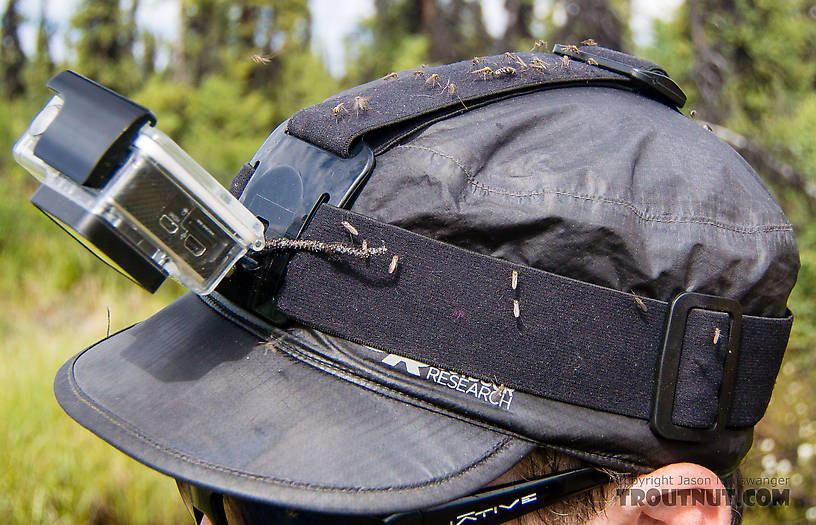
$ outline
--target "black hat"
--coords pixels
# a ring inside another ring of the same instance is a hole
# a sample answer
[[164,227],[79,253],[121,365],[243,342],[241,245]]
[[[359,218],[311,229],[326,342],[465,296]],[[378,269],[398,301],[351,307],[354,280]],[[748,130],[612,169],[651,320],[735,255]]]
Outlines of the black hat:
[[[314,511],[381,514],[425,507],[463,496],[497,478],[539,444],[603,467],[637,473],[678,461],[697,462],[723,474],[734,470],[751,445],[754,426],[765,411],[792,323],[786,304],[800,265],[792,227],[755,172],[733,149],[680,113],[658,91],[627,73],[546,53],[519,53],[403,72],[344,92],[296,115],[288,122],[288,134],[341,158],[351,156],[360,136],[375,154],[376,166],[355,197],[342,206],[319,205],[299,238],[313,244],[277,244],[295,251],[276,292],[275,305],[290,321],[276,324],[243,301],[239,277],[210,296],[185,295],[157,314],[94,345],[64,365],[54,383],[58,401],[74,419],[128,455],[163,473],[229,494]],[[237,194],[264,173],[252,163],[233,184]],[[600,50],[642,72],[665,73],[644,61]],[[385,246],[385,253],[363,258],[367,249]]]

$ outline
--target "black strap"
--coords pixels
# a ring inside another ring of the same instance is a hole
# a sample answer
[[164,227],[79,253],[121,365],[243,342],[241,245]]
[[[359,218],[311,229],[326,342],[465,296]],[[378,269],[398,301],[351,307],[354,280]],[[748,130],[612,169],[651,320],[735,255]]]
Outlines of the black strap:
[[236,199],[240,197],[244,189],[255,171],[257,166],[249,163],[244,163],[236,175],[232,179],[229,189],[230,192]]
[[[292,258],[277,304],[283,313],[304,324],[359,343],[551,399],[632,417],[650,420],[669,304],[566,278],[554,274],[475,253],[343,210],[322,204],[302,238],[333,242],[350,238],[344,220],[360,232],[356,238],[378,246],[384,241],[389,251],[385,256],[365,259],[298,253]],[[718,396],[729,339],[729,314],[696,308],[688,314],[672,419],[675,424],[694,428],[711,427],[718,417]],[[765,318],[744,315],[729,422],[730,427],[752,426],[762,417],[767,406],[792,324],[792,318]],[[517,272],[515,290],[512,272]],[[393,255],[399,258],[394,269]]]
[[364,134],[440,112],[444,114],[481,105],[485,99],[520,94],[536,90],[573,85],[588,85],[607,86],[636,91],[665,102],[666,98],[651,86],[625,72],[603,67],[597,62],[604,57],[610,57],[645,74],[661,71],[656,65],[635,57],[596,46],[566,47],[585,54],[597,55],[598,60],[586,62],[563,55],[541,52],[509,53],[439,66],[425,67],[397,72],[380,79],[353,88],[300,111],[291,117],[287,130],[290,134],[343,157],[348,156],[350,145]]

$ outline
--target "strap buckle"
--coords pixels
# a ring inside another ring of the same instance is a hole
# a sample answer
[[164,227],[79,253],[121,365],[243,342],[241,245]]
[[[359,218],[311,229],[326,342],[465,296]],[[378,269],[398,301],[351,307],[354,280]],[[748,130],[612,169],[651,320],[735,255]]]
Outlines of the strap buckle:
[[638,85],[646,91],[657,97],[673,107],[680,108],[684,106],[687,97],[679,86],[661,69],[646,69],[586,51],[586,48],[579,49],[574,46],[568,46],[556,43],[552,53],[562,55],[618,73],[628,76]]
[[[650,426],[654,433],[668,439],[693,442],[705,442],[713,440],[725,431],[729,416],[736,375],[738,352],[742,322],[742,310],[739,302],[716,296],[687,292],[676,297],[671,305],[660,362]],[[713,426],[706,428],[693,428],[676,425],[672,418],[679,371],[681,353],[686,330],[686,322],[690,311],[695,308],[725,313],[730,315],[728,345],[718,402],[719,407],[717,421]]]

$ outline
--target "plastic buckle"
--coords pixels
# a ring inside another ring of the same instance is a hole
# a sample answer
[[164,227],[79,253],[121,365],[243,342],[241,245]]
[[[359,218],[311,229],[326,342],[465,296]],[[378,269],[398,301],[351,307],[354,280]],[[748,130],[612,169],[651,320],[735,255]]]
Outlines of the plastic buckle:
[[[675,298],[671,305],[659,368],[650,427],[654,433],[668,439],[692,442],[706,442],[712,440],[725,431],[728,421],[735,379],[742,320],[742,310],[740,304],[732,300],[716,296],[687,292]],[[690,311],[695,308],[726,313],[731,317],[728,338],[728,347],[725,361],[723,378],[720,388],[718,418],[713,426],[706,428],[693,428],[676,425],[672,418],[678,379],[681,353],[686,330],[686,322]]]
[[[374,152],[364,141],[360,141],[352,148],[348,157],[343,158],[287,133],[288,119],[273,131],[249,163],[254,169],[239,198],[242,204],[266,224],[265,235],[267,240],[279,237],[299,239],[321,204],[327,204],[341,208],[350,208],[358,194],[364,186],[375,164]],[[240,268],[247,271],[237,273],[217,291],[230,300],[275,324],[281,324],[285,318],[276,308],[276,294],[285,274],[292,253],[272,254],[261,252],[261,259],[244,262]]]
[[661,69],[645,69],[627,64],[619,61],[580,49],[574,46],[568,46],[560,44],[556,44],[553,49],[553,53],[562,55],[618,73],[628,76],[641,87],[669,105],[678,108],[682,108],[686,101],[687,97],[680,87]]

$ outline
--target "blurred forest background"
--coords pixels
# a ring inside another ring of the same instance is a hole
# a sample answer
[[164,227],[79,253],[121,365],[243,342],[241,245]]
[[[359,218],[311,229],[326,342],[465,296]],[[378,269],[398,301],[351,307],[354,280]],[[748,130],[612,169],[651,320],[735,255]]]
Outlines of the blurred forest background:
[[[130,460],[70,421],[54,401],[50,385],[57,369],[67,358],[105,335],[148,316],[181,292],[170,283],[151,297],[100,264],[27,202],[37,183],[11,160],[10,147],[51,94],[43,85],[54,72],[69,67],[153,109],[160,127],[225,184],[278,123],[300,108],[319,101],[338,90],[402,69],[513,50],[529,50],[538,38],[552,43],[577,43],[586,39],[647,57],[664,66],[690,97],[683,111],[733,145],[757,168],[796,226],[803,266],[790,306],[798,317],[769,412],[758,428],[755,444],[744,469],[745,477],[786,477],[791,505],[748,509],[745,521],[756,524],[816,522],[816,274],[816,59],[816,5],[813,0],[687,0],[668,19],[655,22],[649,45],[636,47],[631,24],[632,0],[503,0],[507,23],[502,33],[487,32],[483,4],[475,0],[374,0],[370,17],[360,20],[345,40],[343,75],[332,75],[321,57],[314,52],[310,5],[306,0],[185,0],[173,3],[180,10],[178,37],[168,42],[136,23],[139,9],[151,9],[138,0],[81,0],[69,21],[72,38],[57,42],[52,19],[22,19],[22,1],[7,0],[2,17],[0,62],[0,304],[0,521],[15,524],[187,523],[172,481]],[[19,29],[24,22],[37,25],[36,51],[25,53]],[[57,63],[53,49],[66,46],[64,63]]]

